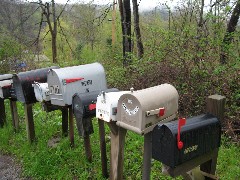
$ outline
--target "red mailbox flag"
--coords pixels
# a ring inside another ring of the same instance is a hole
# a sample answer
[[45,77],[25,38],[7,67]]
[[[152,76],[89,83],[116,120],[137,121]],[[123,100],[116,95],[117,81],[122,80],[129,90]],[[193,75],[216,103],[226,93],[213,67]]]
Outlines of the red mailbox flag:
[[69,79],[65,79],[66,84],[78,81],[85,79],[83,78],[73,78]]
[[184,118],[180,118],[178,124],[178,128],[177,141],[177,145],[179,150],[181,150],[182,149],[184,144],[183,143],[180,138],[180,135],[181,127],[185,125],[186,123],[186,119]]

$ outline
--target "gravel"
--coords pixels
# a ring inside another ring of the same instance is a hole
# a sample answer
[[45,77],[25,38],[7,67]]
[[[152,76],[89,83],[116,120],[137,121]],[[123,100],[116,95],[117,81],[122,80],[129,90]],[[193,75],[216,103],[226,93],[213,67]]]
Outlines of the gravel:
[[13,157],[11,156],[5,155],[1,155],[0,153],[0,180],[22,180],[26,178],[21,178],[21,166],[17,164],[16,163]]

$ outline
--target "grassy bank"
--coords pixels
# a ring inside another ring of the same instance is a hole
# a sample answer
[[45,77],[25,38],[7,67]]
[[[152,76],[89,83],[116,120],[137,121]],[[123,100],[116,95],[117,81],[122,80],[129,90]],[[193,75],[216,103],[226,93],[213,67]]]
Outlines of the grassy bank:
[[[2,129],[0,129],[0,151],[6,154],[14,155],[23,168],[22,177],[30,177],[34,179],[104,179],[101,174],[101,165],[99,143],[97,120],[93,120],[94,128],[95,133],[91,135],[91,141],[93,157],[93,162],[91,163],[87,162],[84,151],[83,140],[78,135],[75,128],[75,148],[70,148],[68,138],[61,137],[61,117],[61,113],[57,111],[49,113],[43,112],[39,104],[34,105],[34,118],[37,141],[29,146],[26,134],[23,108],[22,104],[18,103],[18,110],[20,118],[20,133],[14,133],[11,124],[10,111],[8,107],[8,101],[6,101],[7,121],[8,124]],[[240,149],[237,145],[230,143],[228,138],[224,137],[222,139],[222,145],[220,149],[217,168],[217,175],[222,179],[240,179],[240,158],[236,158],[240,156]],[[141,179],[141,175],[143,147],[143,137],[130,132],[128,132],[126,141],[124,169],[124,177],[127,179]],[[152,179],[172,179],[161,174],[161,165],[159,162],[152,160],[152,171],[151,175]],[[108,127],[105,125],[107,133],[106,135],[107,141],[107,151],[108,159],[109,161],[110,149],[110,136]],[[59,136],[61,141],[54,147],[48,147],[48,141]]]

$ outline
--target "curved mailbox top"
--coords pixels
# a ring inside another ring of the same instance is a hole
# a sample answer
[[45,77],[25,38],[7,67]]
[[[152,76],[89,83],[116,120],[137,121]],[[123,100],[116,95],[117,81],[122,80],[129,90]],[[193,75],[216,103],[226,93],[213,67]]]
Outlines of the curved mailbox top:
[[100,94],[97,98],[96,109],[96,117],[99,119],[103,120],[107,122],[114,121],[116,121],[117,107],[118,101],[121,95],[126,94],[124,93],[129,93],[129,91],[121,91],[117,92],[110,92],[106,93],[104,92]]
[[42,102],[50,101],[49,92],[48,84],[46,83],[42,83],[34,82],[34,84],[32,84],[32,85],[34,89],[35,96],[37,101]]
[[7,80],[13,79],[12,78],[13,75],[11,74],[2,74],[4,75],[0,75],[0,81]]
[[181,128],[180,133],[180,140],[182,141],[183,145],[180,150],[177,145],[178,139],[177,141],[178,133],[178,125],[179,121],[177,120],[162,124],[157,125],[153,130],[152,135],[152,152],[153,158],[161,162],[170,167],[174,168],[179,165],[212,151],[220,146],[221,134],[221,128],[220,121],[214,116],[210,114],[204,114],[197,116],[186,119],[186,124]]
[[39,69],[23,72],[13,75],[13,84],[16,94],[18,100],[23,103],[30,104],[35,103],[36,101],[35,92],[34,94],[34,89],[32,86],[35,80],[36,81],[40,83],[44,83],[47,82],[47,74],[50,69],[55,69],[59,67],[55,66],[53,67],[51,67]]
[[61,106],[65,106],[72,105],[72,99],[74,94],[77,93],[86,93],[90,92],[103,90],[107,89],[107,85],[106,80],[105,73],[104,69],[102,65],[98,63],[91,63],[93,64],[88,64],[84,65],[69,67],[58,69],[52,69],[48,74],[47,80],[49,88],[50,94],[51,104]]
[[154,127],[159,121],[166,122],[171,120],[175,118],[178,110],[178,102],[179,96],[177,91],[172,85],[168,84],[163,84],[161,85],[141,90],[135,91],[128,93],[122,95],[119,100],[117,110],[118,110],[117,117],[117,125],[140,134],[145,134],[151,131]]

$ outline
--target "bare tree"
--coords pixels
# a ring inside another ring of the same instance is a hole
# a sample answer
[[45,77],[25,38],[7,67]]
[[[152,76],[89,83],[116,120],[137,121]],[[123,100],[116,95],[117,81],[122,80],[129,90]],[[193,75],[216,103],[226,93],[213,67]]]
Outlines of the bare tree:
[[230,19],[228,23],[225,35],[223,41],[221,49],[220,60],[221,64],[225,64],[228,62],[226,62],[228,55],[229,47],[228,47],[233,39],[233,33],[234,33],[239,19],[240,11],[240,0],[237,0],[236,4],[234,8]]
[[[51,4],[48,2],[43,3],[42,0],[40,0],[36,3],[41,7],[42,11],[42,17],[45,16],[47,24],[48,24],[50,35],[51,33],[52,47],[52,59],[53,63],[57,63],[57,22],[56,13],[55,4],[55,0],[51,0]],[[41,25],[42,25],[43,18],[41,18],[39,33],[36,42],[40,41],[39,40],[39,37],[41,29]]]
[[123,56],[124,60],[123,61],[123,65],[126,66],[131,62],[131,55],[130,57],[131,49],[131,11],[130,0],[119,0],[119,9],[121,17],[122,32],[123,38]]
[[142,42],[140,29],[139,24],[139,16],[138,7],[137,0],[132,0],[133,7],[134,23],[134,30],[136,35],[137,47],[138,57],[140,60],[143,56],[144,52],[143,44]]

